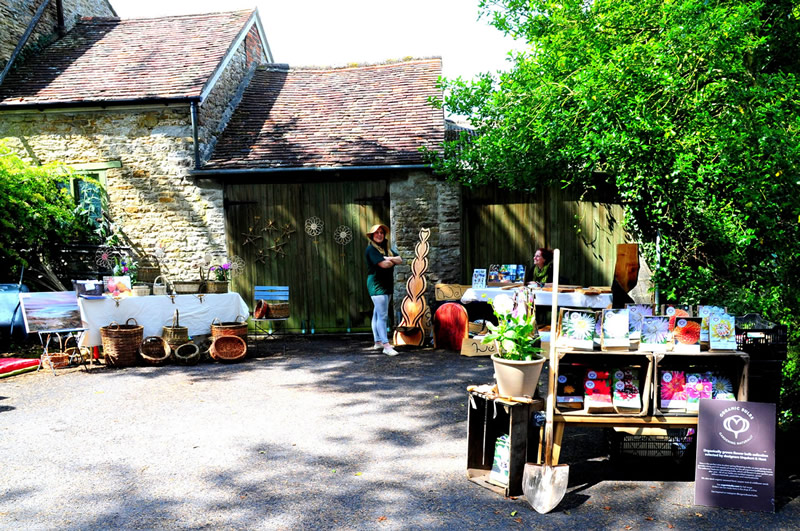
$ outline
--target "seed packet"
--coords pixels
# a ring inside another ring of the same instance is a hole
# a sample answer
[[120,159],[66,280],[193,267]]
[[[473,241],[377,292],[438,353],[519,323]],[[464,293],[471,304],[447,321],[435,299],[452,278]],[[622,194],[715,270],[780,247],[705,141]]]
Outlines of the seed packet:
[[607,309],[602,311],[602,322],[601,347],[603,350],[614,349],[630,349],[629,330],[629,313],[628,309]]
[[702,317],[678,317],[675,322],[673,333],[674,345],[673,350],[677,353],[700,353],[701,349],[700,344],[700,333]]
[[629,336],[631,340],[639,340],[641,334],[642,318],[655,315],[655,305],[651,304],[626,304],[629,314]]
[[594,350],[594,339],[595,331],[598,319],[596,311],[586,310],[577,310],[566,308],[560,309],[559,322],[558,345],[575,349],[586,350]]
[[639,347],[639,351],[652,352],[658,352],[663,353],[667,351],[670,342],[671,336],[669,329],[669,318],[666,316],[644,316],[642,319],[641,335]]
[[685,411],[687,399],[685,371],[661,370],[659,386],[660,388],[660,408],[664,410],[674,410]]
[[709,348],[714,351],[723,350],[736,350],[737,346],[735,332],[735,321],[733,316],[726,314],[718,314],[709,317]]

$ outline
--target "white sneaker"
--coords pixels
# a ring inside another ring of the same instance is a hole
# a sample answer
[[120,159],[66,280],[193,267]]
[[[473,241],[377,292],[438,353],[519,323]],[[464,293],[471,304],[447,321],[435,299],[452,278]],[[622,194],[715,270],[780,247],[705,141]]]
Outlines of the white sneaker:
[[394,356],[398,355],[398,353],[392,346],[388,346],[383,348],[383,353],[389,356]]
[[369,347],[369,350],[379,350],[383,349],[383,344],[379,342],[377,342],[371,347]]

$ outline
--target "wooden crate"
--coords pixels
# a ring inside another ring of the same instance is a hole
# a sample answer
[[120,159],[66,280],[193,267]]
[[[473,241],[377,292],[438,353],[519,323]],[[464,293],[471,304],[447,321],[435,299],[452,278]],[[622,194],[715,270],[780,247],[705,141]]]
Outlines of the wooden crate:
[[749,357],[746,353],[734,351],[727,352],[705,352],[698,354],[667,353],[654,355],[655,360],[653,378],[653,393],[652,400],[654,414],[675,417],[697,417],[697,412],[660,408],[661,384],[660,370],[682,370],[686,372],[704,372],[710,370],[724,373],[731,378],[734,394],[738,401],[748,401]]
[[[515,496],[522,495],[522,479],[525,463],[537,461],[539,430],[530,420],[534,412],[543,410],[543,400],[535,399],[528,403],[507,402],[501,399],[492,399],[475,392],[470,392],[468,403],[467,466],[467,477],[471,481],[504,496]],[[509,484],[503,488],[488,481],[493,462],[496,439],[505,434],[509,435],[510,452],[509,473]]]
[[554,378],[558,378],[559,372],[564,370],[565,366],[576,367],[582,367],[584,371],[589,368],[604,370],[611,370],[630,366],[639,368],[639,384],[642,406],[639,411],[627,412],[590,413],[586,411],[585,406],[581,409],[573,409],[559,408],[556,402],[555,414],[566,416],[629,417],[643,417],[649,415],[652,398],[654,359],[652,354],[627,351],[599,352],[574,351],[563,349],[557,349],[558,363],[554,371]]

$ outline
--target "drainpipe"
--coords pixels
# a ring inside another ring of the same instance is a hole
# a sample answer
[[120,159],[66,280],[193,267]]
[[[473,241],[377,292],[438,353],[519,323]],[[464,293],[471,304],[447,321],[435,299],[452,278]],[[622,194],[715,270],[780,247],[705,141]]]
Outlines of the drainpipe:
[[194,152],[194,169],[196,170],[200,169],[199,139],[198,128],[199,119],[198,118],[197,102],[193,101],[190,103],[191,117]]
[[24,47],[40,19],[45,9],[49,4],[49,0],[44,0],[35,13],[33,18],[27,28],[11,55],[0,76],[0,85],[10,70],[13,63]]

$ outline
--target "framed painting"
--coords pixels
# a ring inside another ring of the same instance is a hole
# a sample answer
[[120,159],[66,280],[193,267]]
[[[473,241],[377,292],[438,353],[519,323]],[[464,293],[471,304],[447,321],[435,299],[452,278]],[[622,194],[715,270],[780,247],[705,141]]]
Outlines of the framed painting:
[[29,334],[39,332],[50,331],[79,330],[83,328],[76,291],[66,291],[64,292],[36,292],[20,293],[21,306],[26,329]]

